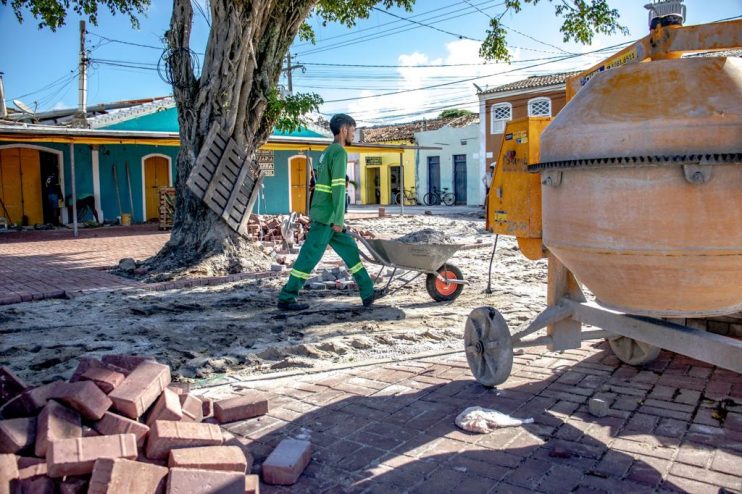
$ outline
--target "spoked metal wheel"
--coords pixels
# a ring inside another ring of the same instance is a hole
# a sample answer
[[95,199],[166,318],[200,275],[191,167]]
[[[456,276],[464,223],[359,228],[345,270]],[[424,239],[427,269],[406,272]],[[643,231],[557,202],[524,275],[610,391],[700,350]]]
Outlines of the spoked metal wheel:
[[623,362],[630,365],[641,365],[651,362],[656,359],[660,352],[661,348],[624,336],[615,336],[606,339],[611,349],[616,357]]
[[465,327],[464,339],[466,354],[470,370],[479,383],[488,387],[493,387],[504,382],[509,376],[512,370],[513,350],[510,333],[506,322],[501,314],[492,307],[481,307],[472,311],[468,317]]

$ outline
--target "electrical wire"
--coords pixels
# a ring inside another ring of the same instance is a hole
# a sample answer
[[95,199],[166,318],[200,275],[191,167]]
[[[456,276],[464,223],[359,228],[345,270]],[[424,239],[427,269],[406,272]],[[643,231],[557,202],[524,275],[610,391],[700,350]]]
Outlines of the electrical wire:
[[422,27],[426,27],[445,34],[453,36],[459,39],[464,39],[481,42],[484,40],[469,37],[465,35],[454,33],[434,26],[430,24],[428,24],[395,14],[386,10],[381,9],[377,7],[372,7],[373,10],[377,11],[404,21],[418,25]]
[[580,54],[567,55],[559,59],[534,64],[527,67],[520,67],[506,71],[494,73],[486,75],[471,77],[460,79],[456,81],[442,83],[434,85],[417,88],[407,89],[375,95],[360,96],[353,98],[346,98],[326,101],[325,103],[333,103],[349,101],[354,101],[360,99],[366,99],[418,91],[430,88],[446,86],[458,83],[467,82],[494,76],[507,74],[526,69],[550,64],[559,61],[563,61],[593,53],[595,53],[622,46],[626,43],[622,43],[613,46]]

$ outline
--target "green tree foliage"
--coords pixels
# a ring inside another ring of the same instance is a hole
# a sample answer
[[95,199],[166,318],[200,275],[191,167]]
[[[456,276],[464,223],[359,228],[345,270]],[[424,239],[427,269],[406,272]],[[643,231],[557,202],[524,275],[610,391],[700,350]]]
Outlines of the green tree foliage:
[[443,111],[439,114],[438,118],[456,118],[464,116],[472,115],[474,112],[464,109],[448,109]]
[[[23,22],[23,12],[26,8],[39,23],[38,28],[47,27],[53,31],[64,25],[68,11],[71,10],[81,16],[86,16],[91,24],[97,25],[98,5],[106,6],[113,15],[120,14],[128,16],[133,27],[138,29],[139,23],[136,16],[144,13],[150,4],[150,0],[10,0],[11,6],[19,22]],[[7,5],[9,0],[0,0],[3,5]]]

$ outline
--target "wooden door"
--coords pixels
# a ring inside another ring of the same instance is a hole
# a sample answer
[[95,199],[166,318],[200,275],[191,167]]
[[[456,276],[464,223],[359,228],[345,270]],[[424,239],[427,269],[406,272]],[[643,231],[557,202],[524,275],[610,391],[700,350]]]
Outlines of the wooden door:
[[0,196],[8,212],[0,206],[0,216],[10,215],[9,221],[16,224],[22,224],[25,216],[28,225],[44,223],[42,199],[43,191],[41,180],[41,170],[39,154],[37,150],[25,148],[10,148],[0,150]]
[[144,163],[145,173],[145,181],[144,188],[146,208],[145,221],[159,220],[159,188],[170,186],[169,172],[168,167],[170,162],[167,158],[160,156],[155,156],[145,159]]
[[307,161],[306,157],[299,157],[290,159],[291,187],[291,211],[303,214],[307,214]]

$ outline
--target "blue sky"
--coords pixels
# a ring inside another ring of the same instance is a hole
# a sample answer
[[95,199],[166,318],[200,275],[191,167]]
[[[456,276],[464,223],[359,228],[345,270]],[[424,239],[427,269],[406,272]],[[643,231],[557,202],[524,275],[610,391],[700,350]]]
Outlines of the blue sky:
[[[502,20],[509,29],[508,38],[516,62],[512,64],[484,64],[477,53],[490,16],[502,13],[502,0],[419,0],[413,12],[396,9],[389,12],[408,21],[377,10],[351,30],[338,25],[322,26],[320,22],[309,18],[317,34],[317,44],[313,46],[297,40],[291,50],[295,63],[304,64],[306,71],[294,71],[294,91],[315,91],[326,100],[320,111],[328,114],[340,111],[349,112],[365,123],[382,123],[407,120],[433,115],[447,107],[465,107],[476,109],[476,91],[471,81],[455,82],[472,77],[480,87],[494,86],[533,75],[586,68],[606,57],[605,52],[552,61],[543,59],[603,49],[644,36],[647,32],[647,14],[643,6],[647,0],[614,0],[610,3],[621,11],[622,21],[631,31],[630,36],[599,36],[590,47],[563,43],[551,4],[527,5],[520,14],[507,14]],[[38,29],[36,21],[28,14],[20,25],[10,8],[3,5],[0,9],[0,70],[3,73],[7,100],[19,99],[38,111],[75,106],[77,102],[78,16],[69,15],[65,26],[54,32]],[[100,11],[98,26],[88,25],[87,45],[93,60],[89,76],[89,104],[166,95],[171,91],[154,69],[162,52],[160,38],[168,27],[172,3],[161,0],[153,0],[139,30],[133,30],[127,18]],[[709,22],[742,14],[742,0],[686,0],[688,12],[687,25]],[[196,9],[191,49],[204,52],[208,31],[207,21]],[[436,88],[378,97],[379,94],[443,84],[454,83]],[[320,64],[361,65],[382,65],[386,67],[329,66]],[[434,26],[425,27],[410,21]]]

